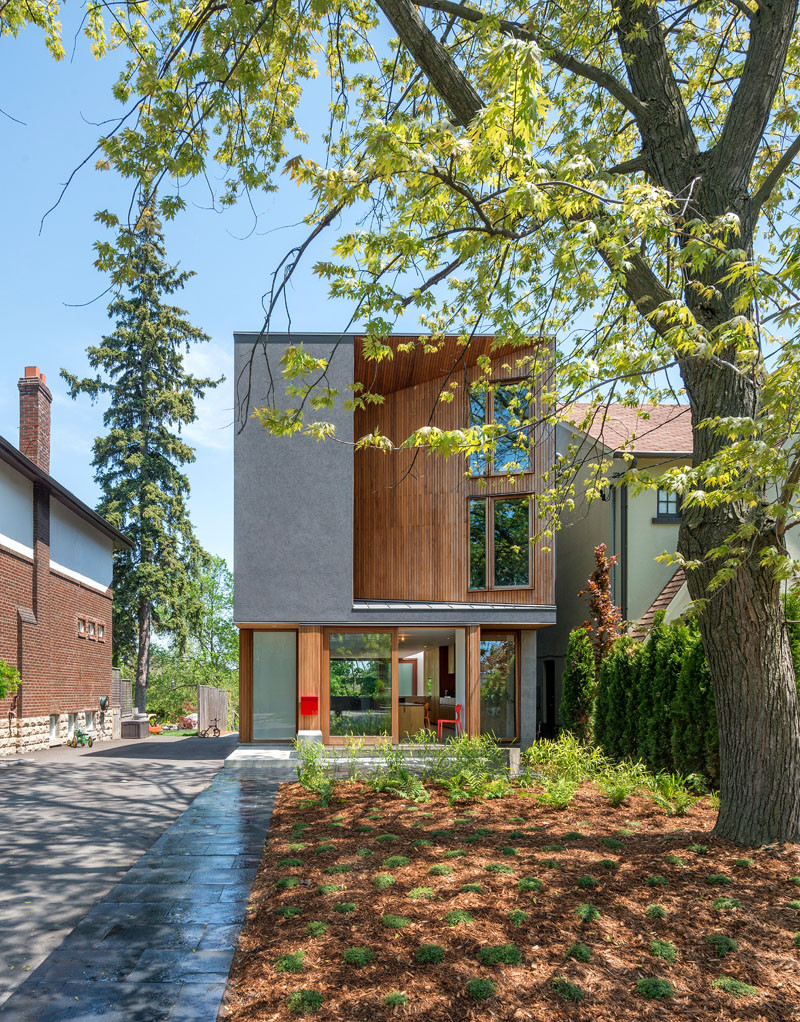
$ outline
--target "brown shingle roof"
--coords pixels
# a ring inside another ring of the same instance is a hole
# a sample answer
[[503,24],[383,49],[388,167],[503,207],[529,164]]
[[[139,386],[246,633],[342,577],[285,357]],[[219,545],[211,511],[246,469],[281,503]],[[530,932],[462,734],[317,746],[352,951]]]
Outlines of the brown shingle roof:
[[[624,448],[632,453],[676,454],[690,455],[693,449],[690,408],[685,404],[663,405],[644,405],[636,407],[612,404],[599,406],[594,412],[587,428],[583,427],[584,431],[614,451]],[[579,428],[594,406],[577,403],[570,406],[568,421]]]
[[678,593],[686,580],[684,569],[680,566],[668,581],[640,620],[631,630],[630,634],[637,639],[643,639],[653,625],[654,619],[658,611],[667,609],[672,601]]

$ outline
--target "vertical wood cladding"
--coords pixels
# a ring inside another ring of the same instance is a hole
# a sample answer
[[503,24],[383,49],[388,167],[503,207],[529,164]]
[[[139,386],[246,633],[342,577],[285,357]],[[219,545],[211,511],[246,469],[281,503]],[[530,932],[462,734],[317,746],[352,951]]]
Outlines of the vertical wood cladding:
[[242,628],[239,632],[239,736],[242,743],[252,742],[253,726],[253,630]]
[[[500,475],[483,480],[466,478],[466,459],[458,454],[447,459],[421,450],[384,453],[373,449],[355,451],[354,510],[354,597],[368,599],[544,605],[554,604],[554,556],[537,543],[533,549],[531,586],[525,588],[474,592],[468,589],[468,498],[503,494],[514,495],[535,493],[543,487],[541,476],[552,467],[554,456],[554,431],[548,427],[535,427],[531,451],[531,471],[510,478]],[[446,430],[468,426],[469,383],[480,378],[479,366],[471,365],[449,377],[440,375],[385,394],[384,402],[355,412],[355,438],[377,430],[399,445],[414,430],[429,424]],[[493,381],[517,377],[513,362],[533,349],[520,349],[514,354],[493,359]],[[397,355],[394,381],[382,369],[384,392],[399,382],[419,377],[403,369],[402,354]],[[458,383],[453,401],[442,402],[438,395],[452,383]],[[535,503],[532,512],[534,532],[539,527]]]

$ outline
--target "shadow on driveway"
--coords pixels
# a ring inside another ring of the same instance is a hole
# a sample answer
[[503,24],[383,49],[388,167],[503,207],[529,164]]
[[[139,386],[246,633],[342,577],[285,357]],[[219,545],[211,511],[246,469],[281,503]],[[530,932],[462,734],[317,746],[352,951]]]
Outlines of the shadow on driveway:
[[0,771],[0,812],[6,824],[0,833],[0,864],[3,880],[0,890],[0,1004],[18,986],[88,911],[211,781],[238,742],[237,734],[217,739],[159,737],[76,749],[61,747],[34,754]]

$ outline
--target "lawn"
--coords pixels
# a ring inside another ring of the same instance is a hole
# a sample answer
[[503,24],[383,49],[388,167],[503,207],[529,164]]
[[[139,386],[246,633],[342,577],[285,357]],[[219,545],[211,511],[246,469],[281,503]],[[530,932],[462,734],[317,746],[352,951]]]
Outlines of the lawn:
[[708,797],[691,805],[683,816],[669,816],[646,795],[632,795],[616,809],[594,784],[582,783],[564,810],[539,803],[537,789],[517,789],[507,798],[450,803],[441,789],[430,787],[430,802],[417,803],[355,783],[337,785],[327,807],[297,783],[281,787],[264,856],[234,961],[222,1018],[235,1021],[305,1018],[378,1021],[405,1018],[436,1022],[470,1019],[534,1020],[705,1019],[800,1020],[800,856],[795,846],[746,851],[711,837],[715,813]]

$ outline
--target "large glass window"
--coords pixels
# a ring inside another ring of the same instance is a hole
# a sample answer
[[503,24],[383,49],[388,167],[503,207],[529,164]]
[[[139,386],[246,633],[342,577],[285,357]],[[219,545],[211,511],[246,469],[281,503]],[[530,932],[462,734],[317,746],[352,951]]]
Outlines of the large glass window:
[[254,631],[253,636],[253,739],[257,741],[288,741],[295,739],[297,727],[297,637],[294,631]]
[[469,501],[469,589],[476,590],[531,586],[530,511],[530,497],[474,498]]
[[528,586],[530,581],[529,502],[526,498],[514,498],[493,500],[494,516],[494,587]]
[[482,632],[480,646],[480,726],[482,734],[492,734],[499,740],[515,740],[517,734],[516,633],[490,633]]
[[494,424],[502,428],[503,434],[496,439],[493,456],[489,458],[482,454],[471,454],[469,461],[470,475],[477,476],[496,473],[523,472],[530,470],[530,436],[526,421],[529,417],[531,396],[527,384],[523,382],[492,386],[489,390],[472,390],[469,399],[470,426]]
[[353,735],[372,736],[391,735],[392,727],[391,705],[392,645],[391,634],[386,632],[366,633],[342,633],[329,634],[330,666],[330,702],[329,729],[331,735]]

